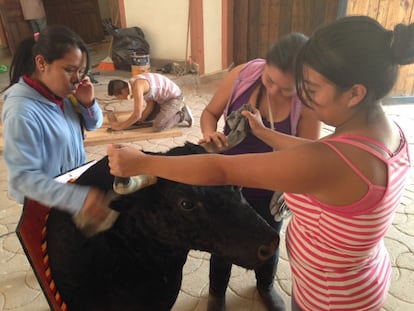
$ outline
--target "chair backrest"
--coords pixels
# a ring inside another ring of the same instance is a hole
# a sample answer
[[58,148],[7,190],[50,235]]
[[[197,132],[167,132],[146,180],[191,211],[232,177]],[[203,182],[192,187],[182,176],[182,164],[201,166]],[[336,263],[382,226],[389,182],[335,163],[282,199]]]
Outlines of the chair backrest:
[[[46,236],[47,232],[46,225],[47,219],[51,208],[44,205],[36,201],[26,197],[24,202],[23,211],[16,230],[16,233],[38,281],[52,311],[68,311],[68,307],[60,295],[54,282],[49,264]],[[69,183],[73,182],[85,171],[98,161],[94,160],[87,163],[56,177],[55,180],[64,183]]]
[[68,309],[65,303],[63,302],[52,278],[48,260],[46,236],[46,223],[50,210],[50,208],[43,205],[34,200],[26,199],[24,205],[23,210],[16,232],[21,244],[44,294],[52,311],[67,311]]

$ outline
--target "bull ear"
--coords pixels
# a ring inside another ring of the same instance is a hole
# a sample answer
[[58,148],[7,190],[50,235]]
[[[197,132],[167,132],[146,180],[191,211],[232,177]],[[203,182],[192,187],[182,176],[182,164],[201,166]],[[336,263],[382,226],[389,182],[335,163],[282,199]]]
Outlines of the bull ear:
[[124,195],[132,193],[149,186],[154,184],[158,181],[156,176],[148,175],[139,175],[137,176],[133,176],[129,178],[121,178],[115,177],[115,180],[113,186],[114,191],[119,194]]
[[135,196],[118,196],[110,202],[109,208],[110,208],[118,212],[123,213],[121,212],[126,212],[131,209],[135,206],[136,198]]

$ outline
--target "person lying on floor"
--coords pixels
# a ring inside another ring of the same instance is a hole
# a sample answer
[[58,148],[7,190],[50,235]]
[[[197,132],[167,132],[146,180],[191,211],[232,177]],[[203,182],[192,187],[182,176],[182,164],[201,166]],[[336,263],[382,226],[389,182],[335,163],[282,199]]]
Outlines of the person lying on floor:
[[165,76],[155,73],[142,73],[131,78],[128,82],[116,79],[109,82],[108,87],[108,95],[113,96],[119,99],[127,99],[132,96],[134,100],[134,109],[130,116],[124,121],[111,123],[111,130],[123,130],[139,122],[153,119],[153,128],[156,132],[167,130],[176,126],[184,121],[188,127],[192,127],[193,117],[190,108],[185,104],[182,90],[171,80]]

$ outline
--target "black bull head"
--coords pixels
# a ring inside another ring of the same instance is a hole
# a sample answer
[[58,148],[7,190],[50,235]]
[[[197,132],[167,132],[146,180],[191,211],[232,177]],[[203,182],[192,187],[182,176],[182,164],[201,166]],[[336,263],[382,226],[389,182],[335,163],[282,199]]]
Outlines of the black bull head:
[[[159,178],[156,184],[128,195],[116,197],[109,206],[120,213],[114,225],[108,230],[89,238],[85,237],[74,224],[70,215],[55,209],[50,212],[47,223],[47,240],[49,261],[53,279],[61,296],[71,310],[107,310],[170,310],[176,300],[181,285],[182,271],[189,250],[192,249],[216,253],[226,258],[231,262],[249,269],[255,268],[273,255],[278,246],[279,238],[276,232],[254,211],[243,197],[238,187],[230,186],[218,186],[202,187],[182,184]],[[106,191],[112,189],[114,177],[109,174],[108,159],[104,157],[77,179],[76,184],[92,185]],[[192,154],[206,152],[199,146],[188,143],[184,146],[173,148],[166,155]]]

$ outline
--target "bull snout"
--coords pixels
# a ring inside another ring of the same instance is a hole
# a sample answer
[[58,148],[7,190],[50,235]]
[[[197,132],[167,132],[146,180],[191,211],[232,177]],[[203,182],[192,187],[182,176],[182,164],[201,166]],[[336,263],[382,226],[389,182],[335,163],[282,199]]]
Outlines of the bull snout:
[[258,249],[258,251],[257,256],[259,260],[264,261],[268,259],[274,255],[278,247],[279,243],[279,238],[275,238],[275,239],[271,241],[268,245],[261,245]]

